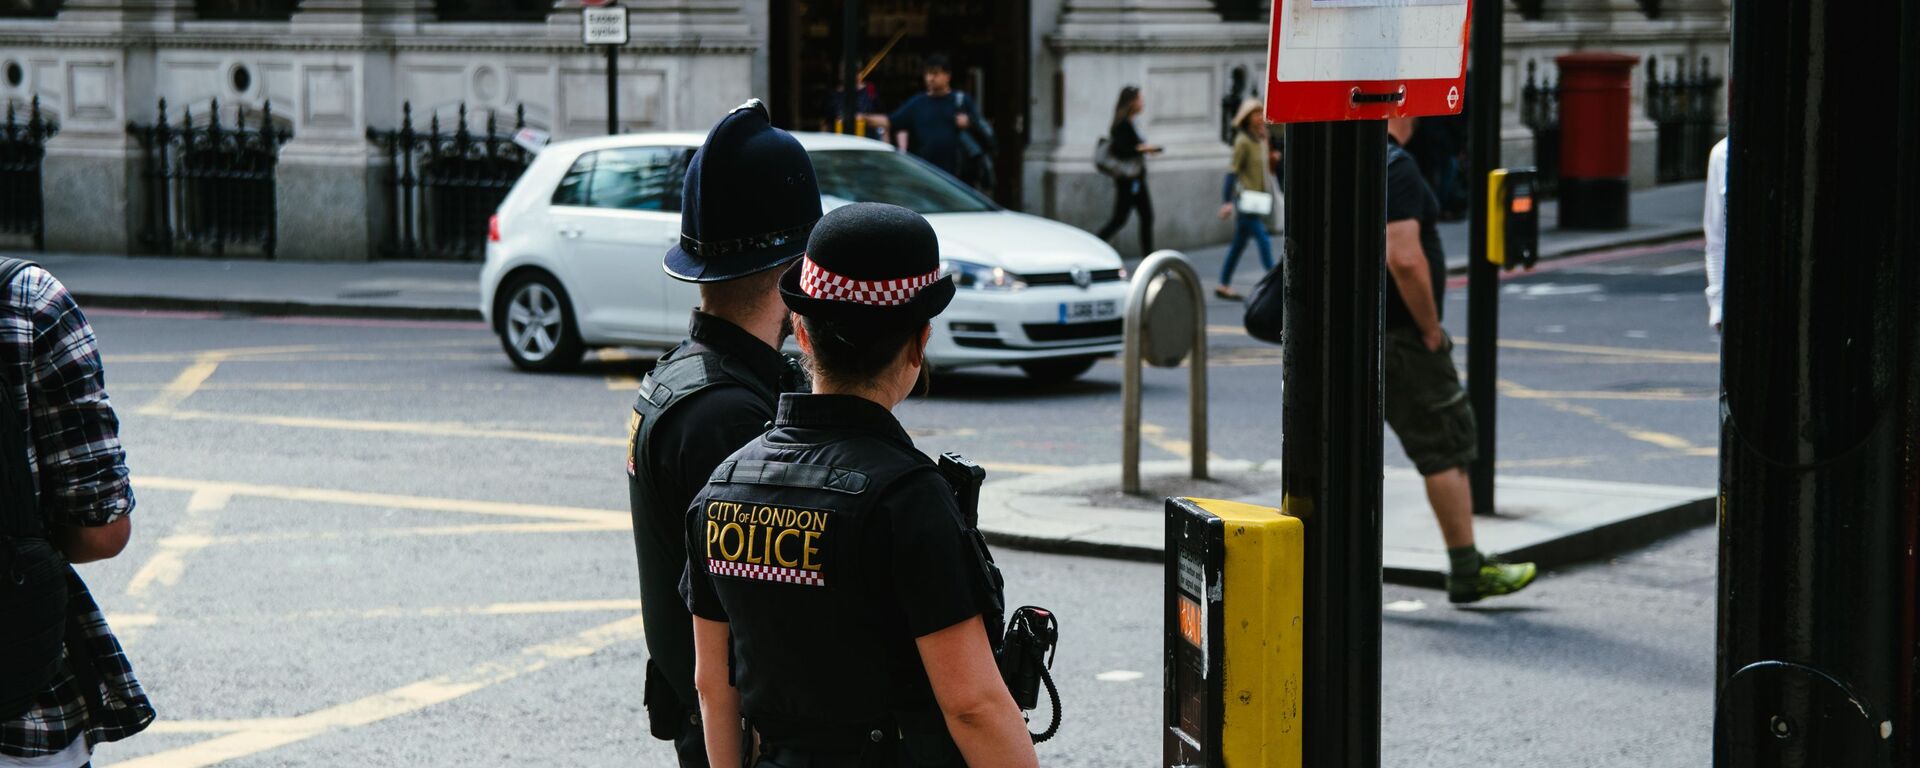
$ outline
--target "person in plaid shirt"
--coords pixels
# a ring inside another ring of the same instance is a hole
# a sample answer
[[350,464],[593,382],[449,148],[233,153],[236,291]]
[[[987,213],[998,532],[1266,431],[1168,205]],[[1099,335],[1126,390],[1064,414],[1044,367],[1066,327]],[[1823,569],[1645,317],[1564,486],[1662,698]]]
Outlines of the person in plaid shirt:
[[[0,316],[0,374],[29,429],[28,462],[39,490],[39,503],[54,543],[73,564],[113,558],[124,548],[130,533],[129,515],[135,505],[114,411],[105,392],[101,360],[92,328],[63,285],[43,269],[29,266],[4,287],[6,300]],[[121,647],[83,582],[69,570],[69,615],[82,636],[69,639],[65,667],[23,715],[0,723],[0,766],[71,768],[88,765],[95,744],[120,740],[144,729],[156,716]]]

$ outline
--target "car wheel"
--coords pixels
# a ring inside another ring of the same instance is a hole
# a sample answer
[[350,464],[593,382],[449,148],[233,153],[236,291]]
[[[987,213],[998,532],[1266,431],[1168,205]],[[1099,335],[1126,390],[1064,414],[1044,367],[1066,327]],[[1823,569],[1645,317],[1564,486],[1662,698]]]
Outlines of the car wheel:
[[565,292],[550,275],[530,272],[513,280],[501,294],[505,297],[501,305],[499,335],[504,350],[515,366],[526,371],[549,372],[568,368],[580,362],[584,351]]
[[1042,383],[1064,383],[1072,381],[1089,371],[1095,365],[1095,358],[1083,357],[1033,361],[1020,364],[1020,367],[1029,378]]

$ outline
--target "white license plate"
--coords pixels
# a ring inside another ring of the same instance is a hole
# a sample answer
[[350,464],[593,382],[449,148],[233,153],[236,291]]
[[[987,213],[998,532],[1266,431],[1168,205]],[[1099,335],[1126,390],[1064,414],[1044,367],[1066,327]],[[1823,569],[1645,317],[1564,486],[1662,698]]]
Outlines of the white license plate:
[[1089,322],[1115,319],[1119,314],[1118,300],[1117,299],[1059,303],[1058,322],[1063,324]]

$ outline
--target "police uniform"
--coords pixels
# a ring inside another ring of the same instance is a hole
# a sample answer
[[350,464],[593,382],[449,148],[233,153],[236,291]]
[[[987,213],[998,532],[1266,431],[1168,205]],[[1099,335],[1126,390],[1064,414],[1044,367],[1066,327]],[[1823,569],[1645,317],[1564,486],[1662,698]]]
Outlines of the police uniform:
[[[977,535],[964,527],[953,489],[885,406],[864,398],[846,395],[782,394],[773,428],[721,462],[687,512],[687,605],[696,616],[729,625],[731,678],[740,695],[741,713],[760,740],[762,766],[964,766],[935,699],[915,639],[985,614],[997,626],[998,587]],[[788,271],[781,292],[796,313],[866,322],[920,325],[942,309],[953,294],[951,279],[938,279],[938,253],[930,226],[906,209],[860,203],[828,213],[814,233],[807,257]],[[919,223],[905,245],[863,238],[861,226],[898,225]],[[851,251],[857,268],[828,261],[833,255]]]
[[[654,737],[674,740],[682,768],[707,766],[693,677],[692,621],[678,592],[686,559],[682,529],[686,507],[722,459],[766,429],[780,392],[804,390],[804,380],[793,361],[752,333],[720,317],[696,310],[689,324],[689,339],[662,357],[641,384],[630,419],[628,474],[649,661],[643,698]],[[666,272],[688,283],[734,280],[783,266],[799,256],[821,208],[807,153],[790,136],[770,126],[764,108],[755,100],[721,119],[690,163],[683,197],[682,240],[666,255]]]

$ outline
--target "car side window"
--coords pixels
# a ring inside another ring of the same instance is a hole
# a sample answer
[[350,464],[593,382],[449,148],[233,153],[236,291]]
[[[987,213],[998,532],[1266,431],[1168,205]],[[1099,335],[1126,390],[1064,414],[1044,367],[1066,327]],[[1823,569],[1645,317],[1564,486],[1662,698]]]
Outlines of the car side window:
[[637,148],[606,150],[595,153],[586,204],[594,207],[644,211],[677,212],[681,210],[682,187],[693,150],[680,147],[641,147]]
[[551,205],[564,206],[587,206],[588,183],[595,161],[595,153],[589,153],[580,157],[563,178],[554,192],[551,201]]

